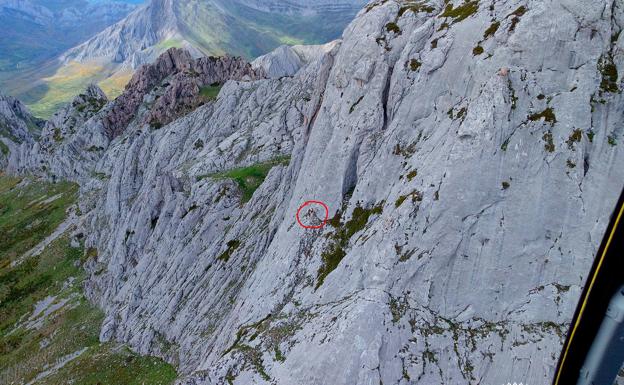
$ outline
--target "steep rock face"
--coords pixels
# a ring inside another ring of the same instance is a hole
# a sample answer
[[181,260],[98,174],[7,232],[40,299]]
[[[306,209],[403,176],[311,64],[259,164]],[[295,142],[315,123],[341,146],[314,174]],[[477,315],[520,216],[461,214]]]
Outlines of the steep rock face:
[[16,99],[11,97],[0,94],[0,169],[6,168],[11,153],[16,151],[20,144],[25,143],[33,144],[35,139],[39,136],[43,122],[31,115],[26,106]]
[[[88,296],[107,312],[100,338],[126,341],[139,352],[158,354],[179,365],[183,384],[447,384],[548,383],[591,262],[624,179],[621,120],[624,109],[621,75],[624,71],[624,10],[619,2],[521,0],[416,3],[390,0],[370,3],[347,28],[340,44],[290,77],[226,82],[217,99],[156,130],[143,123],[151,103],[140,104],[135,115],[91,165],[93,176],[82,175],[87,245],[99,251],[89,262]],[[299,207],[307,200],[321,200],[328,205],[331,221],[321,230],[303,230],[294,219]],[[248,202],[242,198],[239,166],[275,165]],[[145,87],[147,100],[158,91]],[[114,102],[103,108],[102,114],[114,107]]]

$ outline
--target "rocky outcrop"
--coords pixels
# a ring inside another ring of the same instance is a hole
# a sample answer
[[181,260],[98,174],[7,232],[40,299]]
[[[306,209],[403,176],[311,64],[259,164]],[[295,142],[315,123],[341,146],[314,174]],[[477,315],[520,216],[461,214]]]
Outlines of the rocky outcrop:
[[[622,136],[624,52],[624,10],[616,0],[546,2],[542,0],[417,2],[391,0],[370,3],[346,29],[341,43],[291,76],[250,81],[227,80],[216,99],[156,129],[144,123],[159,82],[137,80],[144,102],[112,132],[110,143],[89,164],[91,174],[81,174],[86,245],[98,251],[88,261],[87,296],[107,312],[100,339],[125,341],[140,353],[157,354],[178,365],[182,384],[450,384],[549,383],[578,298],[624,179]],[[323,229],[305,230],[296,223],[298,208],[307,200],[321,200],[328,206],[330,220]],[[114,101],[91,118],[91,122],[115,109]],[[169,57],[161,68],[179,68]],[[249,189],[255,177],[262,179],[257,190]]]
[[260,70],[254,70],[248,62],[241,58],[226,57],[205,57],[192,61],[188,69],[179,72],[170,77],[167,81],[168,85],[162,89],[162,93],[158,93],[149,114],[144,118],[145,122],[155,127],[160,127],[167,124],[202,105],[214,97],[202,95],[202,91],[207,91],[211,88],[218,92],[217,88],[229,80],[254,80],[264,77],[264,72]]
[[45,125],[39,143],[45,151],[50,152],[67,138],[73,136],[81,126],[104,107],[108,103],[108,99],[101,89],[95,85],[90,85],[84,92],[75,97],[73,101],[58,111]]
[[218,58],[214,57],[193,59],[188,51],[176,48],[172,48],[158,58],[154,64],[144,66],[133,76],[124,93],[115,100],[103,119],[104,128],[109,139],[113,139],[121,133],[132,119],[137,115],[137,110],[144,102],[145,96],[158,85],[162,86],[152,96],[153,100],[148,101],[150,112],[142,119],[153,127],[159,128],[184,114],[197,108],[203,101],[200,95],[201,88],[205,86],[221,84],[228,80],[255,79],[259,77],[247,62],[240,58],[224,57]]
[[109,142],[103,132],[101,121],[102,111],[108,100],[100,88],[91,84],[84,92],[75,97],[73,101],[62,108],[44,125],[39,140],[35,142],[23,142],[13,153],[6,168],[8,172],[34,174],[54,180],[58,178],[77,180],[80,176],[89,175],[92,171],[94,162],[100,157],[99,153],[107,147]]
[[32,145],[40,133],[43,121],[32,116],[25,105],[18,100],[12,97],[0,94],[0,169],[6,168],[8,163],[8,159],[11,153],[16,151],[20,144],[25,143]]
[[252,68],[262,69],[267,76],[273,78],[277,78],[285,76],[293,76],[304,66],[309,63],[319,59],[325,54],[330,51],[338,44],[338,40],[324,45],[307,46],[303,45],[288,46],[286,45],[281,46],[275,50],[252,61]]
[[132,77],[123,94],[118,97],[103,119],[104,128],[110,140],[119,135],[122,131],[135,116],[138,108],[142,104],[144,96],[167,77],[175,73],[189,69],[192,61],[193,60],[188,51],[176,49],[171,49],[158,58],[154,64],[144,66]]
[[262,70],[253,70],[249,63],[240,58],[226,57],[213,57],[194,59],[188,51],[172,47],[152,64],[141,67],[128,84],[123,94],[109,103],[101,89],[93,85],[54,115],[45,125],[40,141],[23,143],[15,153],[7,167],[10,172],[33,172],[51,179],[64,178],[83,182],[99,174],[94,172],[95,163],[101,158],[111,142],[131,126],[130,131],[144,128],[157,129],[197,108],[203,104],[213,102],[213,98],[202,95],[202,91],[207,87],[216,89],[229,80],[242,80],[249,81],[264,77]]

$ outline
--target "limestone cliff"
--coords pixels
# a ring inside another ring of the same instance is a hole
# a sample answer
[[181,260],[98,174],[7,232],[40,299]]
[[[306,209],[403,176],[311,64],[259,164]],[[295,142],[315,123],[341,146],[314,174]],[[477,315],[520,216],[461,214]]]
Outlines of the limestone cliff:
[[[76,178],[82,184],[87,246],[98,250],[87,263],[90,276],[86,287],[89,297],[107,312],[100,338],[124,341],[141,353],[159,354],[180,367],[180,384],[452,384],[549,383],[586,275],[624,180],[622,73],[624,69],[624,10],[620,1],[561,0],[463,1],[385,1],[371,2],[345,30],[342,40],[290,76],[230,76],[216,98],[182,115],[170,114],[161,126],[150,124],[156,100],[173,75],[158,76],[141,90],[122,124],[108,131],[104,123],[120,99],[108,103],[59,146],[66,151],[100,145],[83,160],[84,152],[66,153],[55,150],[41,158],[56,176]],[[327,203],[330,220],[322,230],[304,230],[295,219],[298,208],[309,199]],[[33,172],[28,163],[36,148],[11,166],[18,172]],[[78,173],[58,166],[70,158]],[[262,179],[257,190],[249,189],[253,177]],[[272,63],[294,63],[288,58],[278,58]],[[176,65],[175,74],[189,70]]]

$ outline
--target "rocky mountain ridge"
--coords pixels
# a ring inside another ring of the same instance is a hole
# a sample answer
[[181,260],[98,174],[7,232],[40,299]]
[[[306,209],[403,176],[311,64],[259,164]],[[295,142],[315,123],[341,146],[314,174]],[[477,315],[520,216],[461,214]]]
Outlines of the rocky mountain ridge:
[[[119,95],[135,70],[144,64],[152,63],[161,54],[171,47],[185,48],[196,58],[203,56],[218,55],[242,56],[249,60],[269,52],[281,45],[322,44],[338,38],[344,28],[365,4],[365,0],[341,0],[337,2],[288,2],[228,0],[150,0],[126,17],[91,37],[73,41],[73,47],[56,56],[56,61],[47,63],[44,67],[27,71],[16,77],[0,73],[0,87],[12,95],[21,98],[30,106],[37,116],[47,118],[53,114],[61,103],[68,102],[91,82],[98,84],[109,97],[113,98]],[[16,47],[15,53],[24,47]]]
[[[186,52],[170,50],[155,67],[144,67],[126,89],[127,96],[106,104],[48,153],[26,144],[9,161],[8,171],[77,179],[82,187],[86,245],[94,251],[88,260],[87,296],[107,313],[100,339],[124,341],[140,353],[158,355],[179,366],[179,384],[467,384],[521,382],[532,384],[549,383],[587,272],[624,180],[622,137],[624,50],[624,10],[620,2],[518,0],[510,1],[441,1],[411,2],[391,0],[371,2],[344,31],[343,39],[326,50],[317,48],[310,62],[298,62],[291,49],[281,49],[251,65],[223,58],[232,70],[215,100],[170,111],[154,108],[161,88],[195,90]],[[320,230],[305,230],[296,224],[297,209],[307,200],[321,200],[329,207],[329,223]],[[131,100],[129,111],[112,113],[121,119],[107,128],[104,122],[120,100]],[[150,124],[155,110],[163,121],[162,126]],[[168,81],[178,76],[185,79],[181,88]],[[252,178],[261,179],[246,200]]]
[[16,99],[8,96],[0,95],[0,169],[4,169],[8,164],[8,157],[10,153],[15,151],[20,144],[25,143],[31,146],[39,135],[43,121],[36,118],[31,115],[26,106]]
[[[66,52],[60,59],[65,62],[73,61],[104,60],[119,64],[126,68],[136,68],[151,61],[170,45],[184,47],[196,56],[204,54],[221,54],[226,53],[251,57],[266,52],[265,47],[276,47],[279,36],[271,30],[283,28],[278,24],[268,27],[267,23],[273,15],[279,18],[281,14],[292,15],[301,24],[300,29],[307,28],[313,17],[328,17],[328,13],[339,15],[343,22],[337,22],[337,27],[341,28],[365,3],[360,0],[342,0],[338,2],[279,2],[279,6],[266,0],[225,2],[220,0],[175,2],[171,0],[154,0],[88,41]],[[313,40],[325,40],[327,36],[333,39],[338,37],[339,31],[326,33],[318,26],[309,28]],[[212,20],[212,30],[205,30],[197,24],[199,15],[205,16]],[[238,26],[228,25],[231,18],[250,19]],[[240,31],[246,23],[255,26],[256,31]],[[227,41],[228,36],[235,37],[234,41]]]

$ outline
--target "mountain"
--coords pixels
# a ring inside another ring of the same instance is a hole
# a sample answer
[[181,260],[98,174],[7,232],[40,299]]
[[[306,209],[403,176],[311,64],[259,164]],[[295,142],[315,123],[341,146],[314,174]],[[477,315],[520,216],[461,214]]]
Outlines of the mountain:
[[[159,356],[177,367],[179,385],[303,384],[308,385],[550,383],[578,300],[610,216],[624,184],[623,128],[624,10],[620,2],[521,0],[484,2],[459,0],[415,2],[384,0],[369,3],[345,29],[342,39],[331,46],[281,48],[250,63],[240,58],[194,58],[192,51],[170,48],[153,63],[140,67],[118,99],[88,98],[66,106],[63,116],[81,116],[67,129],[45,130],[36,144],[23,143],[10,158],[6,173],[77,182],[80,186],[79,224],[67,232],[85,245],[80,262],[87,274],[82,284],[86,297],[105,312],[99,335],[101,342],[127,344],[138,354]],[[29,319],[34,306],[13,318]],[[0,334],[3,343],[21,344]],[[93,86],[91,96],[103,94]]]
[[[25,100],[37,115],[47,117],[63,103],[67,102],[90,82],[97,82],[111,98],[119,95],[135,70],[142,64],[150,63],[169,47],[185,47],[196,57],[203,55],[222,55],[226,53],[251,59],[266,53],[281,45],[326,43],[339,37],[344,27],[363,6],[365,0],[342,0],[335,2],[320,1],[314,2],[279,2],[264,0],[253,1],[244,0],[153,0],[95,36],[61,55],[58,62],[52,63],[46,74],[32,73],[10,81],[9,92]],[[43,78],[42,82],[25,81],[27,78]]]
[[363,0],[343,0],[331,2],[284,2],[237,0],[233,1],[217,0],[187,0],[183,1],[155,0],[148,5],[81,45],[68,51],[62,58],[65,62],[73,60],[84,61],[101,59],[134,67],[149,62],[149,58],[162,52],[170,46],[186,46],[208,55],[229,54],[252,58],[268,52],[282,44],[293,43],[324,43],[339,37],[344,27],[364,5]]
[[[91,69],[85,66],[72,68],[73,72],[67,71],[58,71],[57,57],[73,46],[82,42],[128,15],[137,5],[138,1],[51,0],[0,0],[0,22],[3,27],[0,36],[0,92],[20,98],[31,106],[36,115],[48,117],[60,106],[59,100],[67,102],[89,83],[80,80],[78,75],[88,73]],[[34,101],[40,102],[33,106]]]
[[71,47],[84,41],[127,15],[135,6],[126,2],[116,1],[88,1],[82,0],[60,1],[24,0],[0,0],[0,22],[3,26],[3,32],[0,38],[0,72],[7,72],[32,67],[55,57]]

